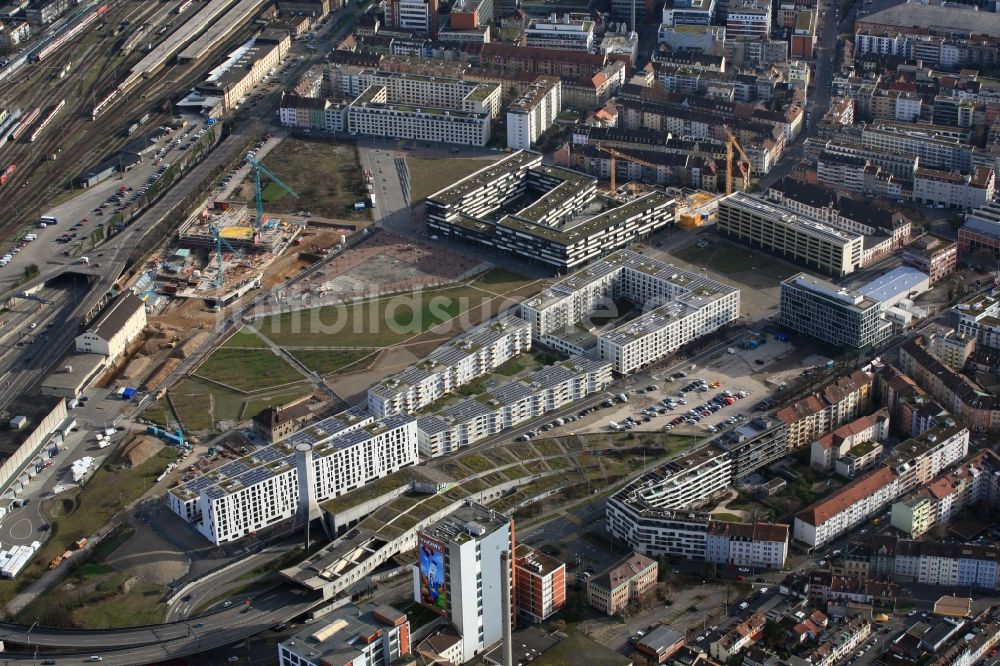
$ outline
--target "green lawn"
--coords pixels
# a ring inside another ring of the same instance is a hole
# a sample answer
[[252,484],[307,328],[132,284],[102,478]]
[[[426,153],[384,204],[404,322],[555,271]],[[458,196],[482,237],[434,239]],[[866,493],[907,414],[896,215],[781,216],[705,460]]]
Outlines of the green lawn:
[[712,513],[711,516],[715,520],[727,522],[740,522],[742,521],[741,517],[731,513],[725,512],[719,512],[715,513]]
[[[169,391],[170,398],[178,414],[186,429],[193,432],[213,431],[215,421],[242,420],[251,418],[261,410],[269,406],[282,405],[311,392],[311,386],[304,381],[275,389],[258,391],[249,394],[233,391],[195,376],[185,380]],[[144,412],[143,417],[150,418],[148,413]]]
[[408,158],[407,163],[411,180],[411,204],[415,204],[439,190],[452,185],[463,178],[490,165],[496,159],[450,158],[433,159],[413,158]]
[[731,242],[716,237],[707,248],[702,248],[692,245],[672,253],[676,257],[690,263],[712,269],[722,274],[727,275],[754,272],[769,276],[779,281],[785,279],[798,271],[796,268],[765,252],[759,251]]
[[[177,417],[186,431],[198,431],[211,430],[214,425],[213,412],[214,402],[213,397],[208,391],[186,393],[183,388],[194,388],[188,385],[189,380],[168,392],[170,401],[173,405]],[[201,389],[207,388],[201,385]]]
[[476,287],[492,292],[500,294],[518,289],[536,281],[520,274],[500,268],[494,268],[472,280],[470,285]]
[[399,343],[463,312],[490,300],[490,295],[466,285],[435,290],[403,294],[337,306],[328,306],[281,314],[262,319],[258,331],[277,344],[289,347],[331,346],[375,349]]
[[248,327],[243,327],[226,341],[221,347],[225,348],[237,349],[242,348],[265,348],[265,343]]
[[198,376],[227,385],[235,389],[248,392],[288,384],[302,380],[302,375],[284,360],[268,349],[224,348],[215,351],[195,372]]
[[263,201],[269,204],[272,204],[282,200],[287,196],[290,196],[287,191],[276,183],[272,182],[265,187],[261,195]]
[[372,353],[370,350],[344,349],[291,349],[287,351],[309,369],[324,375],[336,372],[343,368],[352,364]]

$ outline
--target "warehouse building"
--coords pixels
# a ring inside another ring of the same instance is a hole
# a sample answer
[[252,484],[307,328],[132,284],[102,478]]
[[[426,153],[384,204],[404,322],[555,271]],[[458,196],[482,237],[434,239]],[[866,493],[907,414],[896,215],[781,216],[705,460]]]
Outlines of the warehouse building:
[[[533,335],[542,343],[565,352],[588,353],[595,344],[602,359],[611,363],[615,373],[628,374],[652,364],[691,341],[713,332],[740,317],[740,290],[629,250],[622,250],[570,275],[521,304],[521,316],[531,323]],[[588,343],[580,342],[577,326],[595,311],[607,307],[618,299],[628,300],[647,310],[642,315],[608,331],[594,335]]]
[[800,273],[782,282],[779,310],[779,323],[787,328],[835,346],[859,351],[874,349],[889,339],[892,333],[892,325],[885,317],[884,310],[880,303],[856,291],[849,291],[822,279]]
[[1000,202],[990,202],[965,216],[965,223],[959,230],[958,237],[959,251],[964,254],[984,254],[1000,258]]
[[147,321],[144,302],[130,292],[121,295],[102,311],[95,320],[88,325],[86,330],[74,340],[77,353],[91,354],[100,354],[108,358],[108,362],[114,362],[126,349],[128,344],[137,338],[145,328]]
[[217,99],[221,102],[220,110],[225,111],[233,109],[242,102],[259,83],[284,60],[292,42],[287,34],[274,31],[266,31],[230,55],[224,63],[210,73],[206,80],[195,87],[195,93],[211,99]]
[[[541,165],[542,157],[539,153],[519,151],[428,197],[425,205],[427,228],[430,233],[477,244],[489,249],[540,263],[558,271],[569,271],[651,234],[674,222],[675,201],[659,192],[648,193],[621,205],[616,201],[598,197],[596,180],[576,171]],[[499,214],[505,207],[518,208],[522,195],[529,204],[508,214]],[[594,215],[589,212],[595,208],[604,209]]]
[[219,544],[238,539],[295,516],[301,502],[317,503],[341,495],[418,461],[416,420],[408,416],[397,415],[377,421],[361,409],[352,409],[314,424],[277,443],[257,450],[170,490],[167,495],[170,508],[210,541]]
[[864,235],[837,229],[814,218],[793,212],[790,208],[741,192],[735,192],[720,201],[716,228],[719,234],[751,246],[763,249],[832,276],[841,277],[863,267]]

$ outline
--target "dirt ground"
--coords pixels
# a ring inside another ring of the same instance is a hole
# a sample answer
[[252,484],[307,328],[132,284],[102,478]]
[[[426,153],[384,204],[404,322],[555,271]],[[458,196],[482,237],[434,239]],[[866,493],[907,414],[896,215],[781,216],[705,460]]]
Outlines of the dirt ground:
[[108,564],[120,572],[127,573],[142,581],[166,585],[187,573],[189,566],[188,559],[173,546],[160,537],[143,522],[134,521],[136,532],[131,538],[108,557]]

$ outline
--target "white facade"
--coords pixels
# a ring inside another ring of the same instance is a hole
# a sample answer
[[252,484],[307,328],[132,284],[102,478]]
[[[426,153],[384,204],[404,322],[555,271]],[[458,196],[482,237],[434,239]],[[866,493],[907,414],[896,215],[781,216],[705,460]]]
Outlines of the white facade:
[[550,337],[557,346],[560,335],[569,331],[588,315],[616,299],[626,298],[647,310],[645,314],[615,329],[600,335],[598,339],[601,358],[611,362],[615,373],[626,374],[651,364],[690,341],[714,331],[740,316],[738,290],[705,277],[630,251],[620,251],[572,274],[521,305],[521,316],[532,324],[533,334],[544,340]]
[[973,174],[961,173],[940,170],[919,168],[914,172],[913,198],[916,202],[934,206],[938,205],[968,211],[981,207],[992,201],[995,193],[995,172],[985,167],[978,167]]
[[457,338],[438,348],[422,361],[370,388],[367,397],[368,411],[376,417],[385,417],[393,414],[415,412],[431,404],[446,394],[494,370],[512,358],[531,349],[531,326],[518,317],[504,316],[483,325],[469,333]]
[[[461,636],[462,654],[460,663],[468,663],[502,638],[503,627],[502,600],[502,570],[501,553],[508,553],[509,580],[513,582],[513,520],[482,505],[469,503],[417,533],[418,550],[424,541],[441,547],[446,555],[443,577],[446,594],[446,616]],[[414,599],[421,604],[419,566],[414,566]]]
[[112,362],[125,352],[127,345],[141,334],[147,323],[145,303],[133,294],[128,293],[120,296],[93,321],[84,333],[76,337],[75,344],[77,353],[93,353],[105,355]]
[[531,47],[590,52],[594,49],[594,22],[589,20],[571,20],[567,14],[564,18],[558,18],[553,15],[548,20],[531,19],[524,33],[527,47]]
[[898,479],[891,469],[883,467],[845,486],[821,502],[796,515],[794,522],[794,538],[807,546],[816,547],[821,546],[869,520],[887,507],[898,494]]
[[491,121],[488,114],[461,111],[391,105],[377,94],[372,99],[358,98],[348,107],[347,116],[349,133],[449,144],[484,146],[490,141]]
[[507,145],[514,150],[528,150],[554,122],[561,109],[561,81],[558,77],[543,76],[534,81],[507,109]]
[[499,387],[418,419],[418,439],[421,456],[434,457],[454,452],[479,440],[605,389],[610,385],[612,379],[610,363],[582,357],[575,357],[543,369],[524,378]]
[[770,0],[732,0],[729,4],[726,23],[726,39],[733,39],[741,37],[753,37],[764,40],[769,34],[770,30],[772,9]]
[[501,87],[493,83],[481,83],[441,77],[427,76],[354,67],[335,67],[330,69],[327,76],[330,86],[339,97],[355,98],[373,86],[386,88],[387,103],[414,106],[457,110],[475,113],[485,113],[492,117],[497,117],[501,109]]
[[363,412],[351,410],[335,417],[328,418],[300,431],[279,443],[260,449],[242,459],[237,459],[168,492],[168,504],[173,511],[189,522],[210,541],[217,544],[235,540],[294,516],[299,506],[298,476],[295,446],[302,443],[312,446],[311,462],[314,482],[312,493],[317,502],[333,498],[418,461],[416,420],[407,416],[393,416],[377,422]]

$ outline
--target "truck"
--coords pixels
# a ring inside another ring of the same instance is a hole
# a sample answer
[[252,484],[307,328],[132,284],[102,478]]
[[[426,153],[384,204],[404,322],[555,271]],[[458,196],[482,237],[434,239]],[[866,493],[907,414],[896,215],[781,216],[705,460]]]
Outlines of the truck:
[[619,401],[623,403],[627,403],[629,399],[628,400],[628,396],[624,393],[619,393],[618,396]]
[[77,263],[85,265],[89,265],[90,261],[89,257],[85,256],[83,256],[78,259]]

